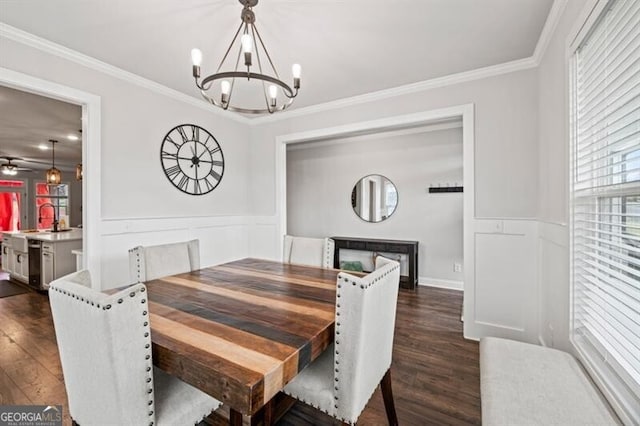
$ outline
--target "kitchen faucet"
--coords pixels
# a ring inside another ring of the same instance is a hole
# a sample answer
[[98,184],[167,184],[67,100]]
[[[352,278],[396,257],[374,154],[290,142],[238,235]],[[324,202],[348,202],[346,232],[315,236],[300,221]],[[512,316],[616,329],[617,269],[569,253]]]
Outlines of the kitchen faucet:
[[38,212],[38,223],[42,223],[42,208],[46,206],[48,206],[52,207],[53,211],[53,232],[58,232],[58,225],[59,223],[56,216],[56,210],[55,206],[51,203],[47,202],[40,205]]

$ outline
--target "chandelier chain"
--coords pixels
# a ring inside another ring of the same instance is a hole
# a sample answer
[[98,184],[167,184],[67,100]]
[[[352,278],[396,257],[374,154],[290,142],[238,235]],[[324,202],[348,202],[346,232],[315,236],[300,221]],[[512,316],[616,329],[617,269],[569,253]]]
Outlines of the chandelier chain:
[[235,42],[244,24],[245,23],[241,23],[233,38],[218,67],[216,71],[217,74],[220,70],[225,61]]

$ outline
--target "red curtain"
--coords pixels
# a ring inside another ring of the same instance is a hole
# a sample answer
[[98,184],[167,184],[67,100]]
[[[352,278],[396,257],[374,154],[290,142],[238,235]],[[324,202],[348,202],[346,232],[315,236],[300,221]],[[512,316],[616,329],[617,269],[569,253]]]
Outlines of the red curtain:
[[20,222],[20,194],[13,192],[2,192],[0,195],[0,231],[16,231],[21,229]]

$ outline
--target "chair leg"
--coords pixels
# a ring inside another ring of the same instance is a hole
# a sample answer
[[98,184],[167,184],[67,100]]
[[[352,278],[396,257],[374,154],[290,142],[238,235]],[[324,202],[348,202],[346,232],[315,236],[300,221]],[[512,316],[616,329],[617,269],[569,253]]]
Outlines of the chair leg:
[[398,426],[398,422],[394,403],[392,391],[391,374],[389,369],[385,374],[382,379],[380,383],[387,416],[388,420],[390,426]]
[[241,413],[231,408],[230,411],[229,425],[232,426],[241,426],[243,422],[243,417]]

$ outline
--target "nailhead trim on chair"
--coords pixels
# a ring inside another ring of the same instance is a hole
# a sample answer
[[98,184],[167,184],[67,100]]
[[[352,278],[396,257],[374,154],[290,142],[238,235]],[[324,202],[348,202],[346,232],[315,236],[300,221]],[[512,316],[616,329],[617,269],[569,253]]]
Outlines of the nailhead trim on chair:
[[[286,393],[290,396],[328,415],[351,425],[355,425],[357,421],[352,421],[344,418],[340,418],[333,414],[308,401],[301,397],[291,393]],[[336,298],[336,317],[340,317],[340,305],[337,301],[341,296],[340,291],[342,285],[338,280]],[[335,345],[339,344],[338,336],[340,332],[341,323],[336,318],[335,327]],[[366,289],[370,287],[375,283],[379,281],[381,277],[377,277],[372,281],[360,285],[360,289]],[[339,365],[340,361],[339,356],[340,352],[336,349],[334,353],[334,364]],[[356,281],[351,281],[346,277],[342,277],[345,283],[350,283],[354,286],[358,285]],[[339,391],[339,378],[334,376],[335,383],[334,390]],[[385,276],[394,271],[399,269],[399,265],[397,265],[382,275]],[[376,386],[368,399],[370,400],[378,386]],[[338,401],[339,397],[334,394],[334,400]],[[335,367],[335,373],[339,373],[339,369]],[[338,405],[334,404],[334,408],[338,409]],[[365,280],[361,279],[359,280],[363,281]]]
[[[150,361],[147,365],[146,371],[148,374],[146,381],[151,387],[147,389],[147,393],[150,397],[148,401],[148,406],[153,407],[153,399],[151,399],[151,394],[153,393],[153,376],[151,360],[151,354],[150,352],[145,355],[145,360]],[[64,290],[62,290],[54,286],[50,286],[50,290],[52,290],[62,294],[81,301],[96,307],[100,309],[100,303],[95,304],[77,295]],[[151,344],[149,322],[145,320],[143,323],[144,332],[144,336],[147,340],[145,343],[145,349],[150,350]],[[110,310],[112,306],[108,304],[102,307],[102,310]],[[141,295],[147,290],[144,286],[138,290]],[[130,299],[136,296],[136,290],[129,293]],[[141,315],[146,316],[148,315],[147,310],[143,310]],[[152,408],[148,413],[149,417],[153,415],[154,411]],[[117,300],[118,305],[123,303],[123,299],[121,298]],[[146,300],[144,297],[141,301],[142,306],[146,303]],[[148,426],[153,426],[155,422],[150,422]]]
[[142,249],[142,245],[129,250],[129,254],[130,253],[135,251],[136,255],[136,262],[137,266],[136,270],[137,276],[137,281],[139,282],[143,281],[141,279],[140,257],[140,249]]
[[333,257],[332,259],[333,254],[332,254],[330,249],[333,247],[335,251],[335,244],[333,240],[331,239],[326,239],[325,242],[325,263],[324,267],[329,268],[333,267]]

